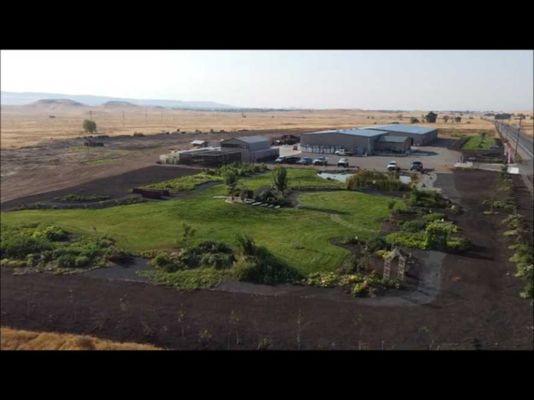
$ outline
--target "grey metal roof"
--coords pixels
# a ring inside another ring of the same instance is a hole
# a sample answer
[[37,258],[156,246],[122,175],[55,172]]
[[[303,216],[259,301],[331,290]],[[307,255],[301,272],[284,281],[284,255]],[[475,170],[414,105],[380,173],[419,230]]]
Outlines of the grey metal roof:
[[231,138],[233,139],[242,141],[249,144],[264,142],[266,141],[269,142],[269,140],[267,137],[263,136],[255,135],[257,136],[246,136]]
[[385,131],[375,130],[355,128],[349,129],[329,130],[306,133],[307,134],[314,134],[335,133],[344,134],[348,135],[364,137],[374,137],[382,135],[388,133]]
[[369,126],[362,129],[379,130],[394,132],[415,134],[425,134],[436,130],[436,128],[431,128],[423,127],[415,125],[393,124],[386,125],[381,125]]
[[410,140],[410,138],[405,136],[400,136],[384,135],[379,138],[379,141],[383,142],[396,143],[402,143],[408,140]]

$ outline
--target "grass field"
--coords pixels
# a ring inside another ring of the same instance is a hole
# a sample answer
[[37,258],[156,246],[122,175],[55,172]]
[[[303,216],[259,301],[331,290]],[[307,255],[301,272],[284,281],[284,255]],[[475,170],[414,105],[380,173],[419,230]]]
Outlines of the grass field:
[[0,328],[0,349],[3,350],[160,350],[156,347],[151,345],[132,343],[120,343],[101,339],[85,335],[78,335],[59,333],[40,332],[21,330],[17,330],[5,327]]
[[[387,205],[390,197],[342,190],[338,191],[301,193],[299,197],[301,208],[270,209],[229,203],[212,197],[226,194],[226,188],[222,183],[183,199],[144,203],[96,210],[82,209],[60,210],[30,210],[2,213],[2,223],[11,226],[33,223],[47,223],[59,225],[71,230],[89,233],[107,234],[118,240],[118,245],[135,252],[154,249],[168,249],[176,246],[184,223],[191,225],[196,231],[194,242],[210,239],[223,241],[233,245],[237,244],[237,234],[248,234],[260,245],[266,246],[273,254],[304,273],[333,270],[340,265],[348,254],[347,250],[331,244],[330,240],[335,237],[354,235],[365,238],[379,231],[381,222],[389,213]],[[340,184],[317,177],[312,170],[302,169],[289,169],[289,182],[327,187]],[[240,180],[244,185],[252,188],[269,184],[272,176],[269,172],[262,175]]]
[[[104,107],[76,107],[61,109],[51,109],[28,106],[2,106],[0,135],[2,148],[10,148],[33,144],[45,139],[62,139],[84,135],[82,128],[83,120],[90,117],[90,111],[100,134],[116,135],[142,132],[146,134],[177,130],[192,132],[198,130],[205,132],[225,130],[227,132],[242,130],[268,130],[344,128],[396,122],[410,124],[410,116],[420,119],[424,111],[397,112],[358,110],[315,110],[248,112],[227,112],[197,111],[144,108],[111,109]],[[464,116],[461,123],[445,123],[441,118],[434,124],[419,124],[439,128],[456,128],[468,132],[474,129],[492,129],[492,124],[476,116],[470,119]],[[50,115],[56,116],[51,120]]]
[[487,150],[491,148],[495,143],[495,138],[491,137],[478,135],[479,136],[473,136],[469,137],[465,144],[463,145],[462,149],[467,150]]

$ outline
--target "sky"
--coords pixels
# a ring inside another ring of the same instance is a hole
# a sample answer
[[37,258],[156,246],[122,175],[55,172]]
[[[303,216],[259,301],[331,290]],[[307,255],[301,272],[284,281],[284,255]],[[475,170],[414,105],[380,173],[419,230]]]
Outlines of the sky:
[[213,101],[239,107],[294,108],[343,108],[417,110],[491,110],[502,111],[531,110],[533,106],[533,51],[477,51],[473,50],[455,51],[314,51],[242,51],[238,50],[186,51],[175,50],[157,51],[122,51],[118,50],[96,51],[25,51],[1,51],[1,87],[3,91],[26,92],[41,92],[119,97],[142,99],[161,99],[191,101]]

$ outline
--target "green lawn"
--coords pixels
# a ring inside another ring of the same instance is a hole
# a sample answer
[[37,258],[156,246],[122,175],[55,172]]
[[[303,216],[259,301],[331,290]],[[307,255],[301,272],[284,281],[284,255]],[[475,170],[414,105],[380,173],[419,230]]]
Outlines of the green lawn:
[[486,136],[477,135],[479,136],[471,136],[462,147],[462,149],[467,150],[489,150],[495,143],[495,138]]
[[[328,180],[318,177],[316,169],[304,168],[287,168],[288,183],[290,188],[301,188],[305,187],[322,188],[344,188],[347,186],[343,183],[335,180]],[[267,172],[267,173],[240,180],[241,183],[248,188],[254,190],[260,187],[272,185],[272,172]]]
[[[388,214],[387,202],[392,198],[349,191],[338,191],[302,193],[299,198],[301,208],[269,209],[238,204],[229,204],[212,196],[226,194],[226,187],[222,183],[197,193],[189,198],[136,204],[102,209],[30,210],[2,213],[2,223],[11,226],[33,223],[52,223],[74,231],[105,233],[116,239],[118,245],[130,251],[173,248],[185,222],[196,229],[195,241],[210,239],[223,241],[233,245],[237,243],[236,236],[240,233],[248,234],[260,245],[264,245],[274,254],[304,273],[333,270],[342,263],[349,252],[330,243],[331,238],[350,235],[356,235],[365,238],[379,231],[381,222]],[[328,186],[338,183],[317,178],[313,170],[291,169],[288,174],[290,185],[307,183]],[[270,183],[271,175],[269,171],[265,175],[241,179],[242,183],[251,188]]]
[[209,175],[202,172],[197,174],[188,176],[184,176],[169,180],[157,183],[150,184],[145,186],[146,188],[161,189],[167,189],[172,192],[185,191],[189,191],[194,189],[198,186],[202,184],[214,181],[222,181],[221,177],[213,175]]

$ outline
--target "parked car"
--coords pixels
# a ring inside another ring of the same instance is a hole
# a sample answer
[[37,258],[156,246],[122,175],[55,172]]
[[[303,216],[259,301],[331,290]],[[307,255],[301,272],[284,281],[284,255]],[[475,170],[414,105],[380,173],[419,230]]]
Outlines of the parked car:
[[284,161],[285,163],[290,164],[294,164],[298,163],[299,160],[300,162],[300,157],[294,156],[287,156]]
[[318,157],[313,160],[313,165],[316,165],[327,166],[327,158],[323,156],[319,157]]
[[311,165],[313,163],[313,159],[309,157],[302,157],[298,162],[297,160],[297,164],[304,165]]
[[418,171],[420,172],[424,170],[423,165],[421,161],[413,160],[415,161],[412,161],[410,169],[412,171]]
[[340,150],[335,151],[335,155],[342,156],[349,156],[353,154],[351,152],[344,149],[340,149]]
[[392,171],[399,171],[400,169],[397,164],[396,161],[391,161],[387,164],[386,169],[391,172]]
[[294,156],[279,156],[274,162],[277,164],[283,164],[281,163],[290,164],[296,164],[300,159],[300,157]]
[[340,158],[342,159],[338,160],[337,165],[339,167],[347,168],[349,167],[349,163],[348,159],[344,158]]

